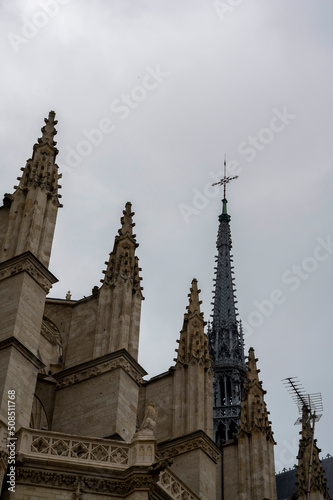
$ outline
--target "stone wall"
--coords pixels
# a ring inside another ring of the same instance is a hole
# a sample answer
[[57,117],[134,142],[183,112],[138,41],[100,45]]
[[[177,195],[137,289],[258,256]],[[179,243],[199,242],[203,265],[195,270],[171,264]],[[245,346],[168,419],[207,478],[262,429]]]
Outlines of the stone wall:
[[57,391],[54,412],[52,430],[87,436],[104,437],[119,435],[126,441],[132,438],[136,429],[136,422],[138,398],[138,384],[121,368],[117,368],[80,382],[71,384]]
[[95,341],[96,320],[97,308],[98,305],[96,297],[91,297],[77,303],[73,306],[70,325],[70,329],[67,334],[68,338],[68,342],[65,357],[65,369],[87,361],[93,358],[94,345]]
[[43,307],[45,298],[45,292],[35,280],[26,272],[20,272],[0,282],[0,312],[1,316],[0,331],[0,341],[10,337],[14,336],[22,343],[35,355],[37,355],[43,311]]
[[140,389],[140,405],[138,415],[139,422],[141,422],[143,418],[146,406],[149,401],[153,402],[158,413],[157,417],[156,426],[154,430],[154,434],[157,442],[165,441],[172,438],[173,415],[173,372],[168,372],[152,379],[142,387]]

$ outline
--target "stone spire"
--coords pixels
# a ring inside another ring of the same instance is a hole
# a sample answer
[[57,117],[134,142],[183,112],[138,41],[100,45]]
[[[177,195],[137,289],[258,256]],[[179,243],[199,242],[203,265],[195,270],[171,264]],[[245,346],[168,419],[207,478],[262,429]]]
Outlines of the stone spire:
[[110,254],[109,261],[104,263],[108,266],[103,273],[105,274],[99,294],[98,319],[97,324],[96,341],[94,351],[94,358],[124,348],[137,360],[141,309],[141,302],[144,298],[142,294],[139,260],[135,253],[137,247],[136,236],[133,232],[134,222],[131,202],[127,202],[121,218],[121,226],[115,239],[113,250]]
[[1,262],[28,251],[29,251],[47,267],[49,263],[50,255],[58,208],[62,206],[58,200],[62,196],[57,193],[60,187],[57,180],[62,176],[58,174],[58,167],[55,162],[58,151],[53,137],[57,134],[55,127],[57,123],[55,119],[55,112],[51,111],[45,121],[45,126],[41,129],[42,136],[34,146],[32,158],[28,160],[25,167],[21,169],[23,171],[22,176],[18,177],[19,185],[14,187],[15,191],[13,194],[5,194],[4,201],[4,208],[8,210],[8,221],[1,244]]
[[245,383],[243,388],[243,392],[240,417],[239,434],[244,433],[248,434],[253,432],[256,429],[265,435],[266,439],[271,441],[274,445],[273,433],[271,427],[271,423],[269,420],[267,408],[264,399],[264,395],[266,392],[262,387],[262,383],[259,379],[258,373],[261,371],[257,369],[257,358],[255,358],[254,349],[250,347],[247,366],[248,368]]
[[205,323],[203,318],[203,314],[200,310],[200,304],[203,302],[199,300],[199,294],[201,290],[198,289],[198,284],[196,279],[193,278],[189,296],[189,305],[186,307],[187,311],[184,315],[184,320],[183,327],[180,333],[179,347],[176,351],[177,353],[176,363],[186,365],[190,363],[202,363],[209,368],[211,364],[208,348],[207,338],[204,329]]
[[309,483],[309,477],[310,465],[311,467],[311,471],[310,476],[311,480],[310,485],[310,500],[328,500],[330,499],[325,478],[323,472],[322,466],[319,457],[320,450],[317,446],[316,441],[313,436],[314,434],[314,429],[311,425],[311,416],[309,411],[304,405],[302,412],[302,430],[300,433],[301,437],[299,445],[299,452],[297,457],[298,461],[297,488],[297,498],[300,500],[304,500],[308,498],[307,494]]
[[[242,329],[238,323],[233,271],[233,262],[231,252],[232,246],[230,226],[230,216],[227,212],[227,201],[225,197],[222,201],[222,212],[219,218],[219,225],[217,241],[217,253],[215,272],[216,276],[213,303],[212,322],[208,330],[208,336],[215,378],[214,383],[214,439],[219,445],[231,438],[238,425],[242,390],[242,386],[246,370]],[[225,176],[221,181],[224,185],[232,179]]]

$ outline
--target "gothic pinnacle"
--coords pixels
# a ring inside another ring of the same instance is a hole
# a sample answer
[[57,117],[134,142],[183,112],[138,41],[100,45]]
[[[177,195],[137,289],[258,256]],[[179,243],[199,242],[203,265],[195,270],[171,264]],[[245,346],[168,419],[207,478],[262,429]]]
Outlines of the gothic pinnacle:
[[201,302],[199,299],[200,290],[198,288],[197,280],[193,278],[189,295],[189,304],[186,308],[187,311],[184,315],[183,327],[180,333],[179,348],[175,350],[178,353],[176,361],[178,364],[185,365],[191,362],[203,362],[207,367],[211,367],[207,338],[206,334],[204,332],[205,323],[203,317],[203,313],[199,311]]
[[25,167],[21,167],[22,175],[17,179],[20,181],[18,186],[14,186],[15,192],[11,194],[5,194],[4,204],[10,208],[9,222],[4,240],[2,257],[9,258],[28,250],[47,267],[49,262],[58,207],[63,207],[59,201],[61,196],[58,192],[61,187],[58,182],[60,176],[55,161],[58,151],[55,146],[53,138],[56,133],[55,126],[55,113],[51,111],[45,121],[45,126],[41,129],[42,135],[33,146],[33,153],[31,158],[27,160]]
[[106,275],[103,280],[101,280],[102,283],[112,287],[119,280],[126,280],[131,279],[133,290],[143,290],[140,282],[142,279],[140,276],[139,258],[135,255],[135,250],[139,245],[136,241],[136,235],[132,233],[132,229],[135,225],[132,220],[134,213],[131,209],[132,206],[130,202],[127,202],[121,218],[121,227],[118,231],[118,234],[115,238],[113,250],[110,254],[109,261],[104,263],[107,265],[107,269],[102,273]]
[[[317,441],[314,437],[314,431],[315,413],[311,416],[311,411],[305,406],[302,407],[302,423],[301,438],[299,444],[298,460],[297,487],[297,497],[301,500],[305,500],[305,498],[316,498],[324,500],[329,500],[330,498],[326,480],[319,455],[320,450],[317,445]],[[313,423],[311,427],[311,418],[313,418]]]
[[14,190],[20,188],[22,190],[39,187],[43,190],[53,199],[55,203],[58,203],[58,208],[63,206],[58,202],[61,197],[57,190],[61,188],[58,181],[63,175],[58,173],[58,167],[54,161],[58,152],[57,148],[55,147],[56,143],[53,139],[57,132],[55,128],[57,122],[54,111],[50,111],[48,118],[44,118],[45,124],[42,128],[42,137],[37,140],[33,147],[33,154],[31,159],[27,160],[26,166],[21,168],[22,172],[22,176],[17,178],[20,182],[19,186],[14,186]]
[[240,417],[240,431],[251,432],[256,427],[266,434],[267,439],[274,441],[270,422],[268,417],[269,413],[264,400],[264,396],[266,392],[262,387],[262,383],[259,379],[258,375],[260,371],[257,367],[257,363],[258,359],[255,356],[254,350],[251,346],[249,350],[247,365],[246,379],[244,384]]

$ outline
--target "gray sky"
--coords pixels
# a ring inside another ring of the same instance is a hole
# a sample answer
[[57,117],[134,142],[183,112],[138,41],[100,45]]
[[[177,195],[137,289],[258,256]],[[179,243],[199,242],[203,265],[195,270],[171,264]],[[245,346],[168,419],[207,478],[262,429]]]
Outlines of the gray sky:
[[333,56],[332,5],[329,0],[301,0],[151,1],[7,0],[0,3],[2,80],[1,87],[1,177],[3,193],[12,191],[20,168],[31,155],[45,117],[52,108],[57,114],[58,163],[63,174],[62,191],[64,208],[59,211],[50,269],[59,279],[50,296],[63,297],[70,289],[75,300],[91,293],[92,286],[99,285],[126,200],[133,202],[144,290],[139,361],[151,376],[167,370],[173,363],[192,277],[198,278],[205,320],[209,319],[217,226],[222,194],[210,187],[222,171],[223,157],[226,152],[231,175],[240,175],[228,188],[239,313],[246,326],[246,349],[254,346],[278,445],[275,450],[277,471],[296,463],[299,428],[293,425],[299,413],[280,379],[297,375],[309,393],[322,392],[325,413],[317,427],[318,444],[325,454],[333,452],[332,422],[333,406],[332,369],[332,304],[333,237],[331,212],[332,174],[332,60]]

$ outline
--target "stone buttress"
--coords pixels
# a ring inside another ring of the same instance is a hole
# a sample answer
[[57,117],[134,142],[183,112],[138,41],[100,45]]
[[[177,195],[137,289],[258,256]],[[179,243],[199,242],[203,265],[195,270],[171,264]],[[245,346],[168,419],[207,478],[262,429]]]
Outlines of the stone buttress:
[[[52,110],[42,129],[42,136],[34,146],[32,158],[28,160],[13,194],[5,194],[4,204],[0,209],[0,389],[0,417],[1,427],[7,424],[7,410],[8,390],[15,391],[16,423],[17,430],[22,426],[29,426],[38,371],[43,367],[38,351],[40,342],[40,334],[46,295],[56,279],[48,270],[54,230],[58,209],[61,205],[59,199],[58,168],[55,161],[58,152],[54,140],[56,120]],[[3,448],[0,453],[5,456],[6,452]]]
[[185,313],[177,351],[176,364],[165,373],[157,376],[145,382],[140,392],[140,398],[139,419],[142,418],[142,408],[150,401],[154,402],[158,413],[155,434],[158,445],[158,454],[161,459],[173,459],[172,469],[201,499],[210,500],[220,499],[220,487],[217,488],[220,453],[213,441],[213,418],[212,414],[213,376],[206,334],[203,329],[205,324],[201,310],[197,280],[193,279],[189,297],[189,304]]
[[250,348],[247,366],[248,368],[242,396],[239,430],[232,441],[225,443],[222,449],[224,485],[224,500],[261,500],[265,499],[276,500],[276,485],[274,465],[274,439],[264,397],[265,392],[262,387],[262,383],[259,379],[257,366],[253,348]]
[[146,372],[137,362],[138,352],[142,290],[140,283],[138,257],[134,254],[138,244],[132,230],[134,224],[132,219],[134,214],[131,209],[131,203],[127,202],[121,218],[121,227],[115,240],[101,287],[94,287],[92,295],[78,301],[66,300],[47,300],[45,315],[61,329],[63,329],[64,347],[64,360],[62,368],[55,373],[56,389],[52,429],[58,431],[128,440],[132,438],[136,430],[138,397],[139,387]]
[[127,202],[121,220],[121,227],[115,239],[113,251],[111,252],[106,271],[103,271],[105,275],[99,294],[99,299],[96,330],[96,337],[94,349],[94,357],[124,348],[137,360],[138,352],[141,306],[142,296],[139,273],[141,269],[135,251],[138,246],[133,229],[135,225],[132,220],[134,213],[131,209],[131,203]]

